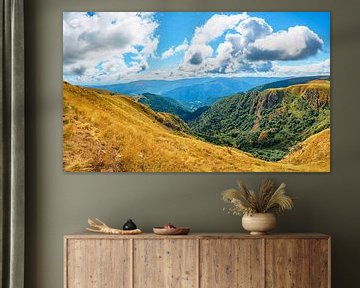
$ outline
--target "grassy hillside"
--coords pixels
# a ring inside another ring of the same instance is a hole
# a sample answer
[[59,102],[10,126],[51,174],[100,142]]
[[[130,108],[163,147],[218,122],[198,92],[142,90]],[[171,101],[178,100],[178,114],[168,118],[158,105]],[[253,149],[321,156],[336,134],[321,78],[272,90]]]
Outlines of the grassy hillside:
[[[309,138],[293,147],[291,152],[280,161],[280,163],[290,163],[302,166],[305,171],[317,172],[327,170],[325,171],[330,171],[330,129],[326,129],[324,130],[309,137]],[[320,170],[313,170],[316,166]],[[310,169],[307,167],[313,167]],[[311,163],[311,165],[308,164]]]
[[232,146],[269,161],[278,161],[288,154],[290,148],[314,134],[330,127],[330,82],[326,80],[314,80],[303,84],[292,85],[285,88],[273,88],[262,91],[253,91],[246,93],[238,94],[222,99],[214,104],[197,118],[189,123],[193,132],[206,140],[215,144]]
[[202,141],[188,134],[187,125],[180,119],[170,114],[164,113],[157,113],[130,97],[122,95],[113,95],[103,91],[79,87],[64,83],[63,88],[64,105],[63,126],[63,162],[64,170],[70,172],[80,171],[87,172],[93,171],[124,172],[195,172],[256,171],[266,172],[285,171],[293,172],[310,170],[325,171],[327,167],[320,167],[316,161],[309,164],[303,163],[295,166],[290,160],[276,163],[263,161],[237,149],[219,146]]

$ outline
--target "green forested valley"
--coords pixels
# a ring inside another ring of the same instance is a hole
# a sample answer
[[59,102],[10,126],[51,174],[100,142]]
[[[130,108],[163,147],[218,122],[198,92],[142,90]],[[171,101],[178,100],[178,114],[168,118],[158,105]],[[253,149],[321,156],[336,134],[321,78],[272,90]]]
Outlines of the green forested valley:
[[271,88],[261,91],[261,89],[239,94],[224,98],[215,103],[198,117],[189,122],[192,131],[200,137],[215,144],[230,146],[249,152],[255,156],[268,161],[277,161],[296,148],[296,144],[304,140],[310,136],[325,129],[330,126],[330,80],[312,80],[306,83],[294,85],[283,88]]

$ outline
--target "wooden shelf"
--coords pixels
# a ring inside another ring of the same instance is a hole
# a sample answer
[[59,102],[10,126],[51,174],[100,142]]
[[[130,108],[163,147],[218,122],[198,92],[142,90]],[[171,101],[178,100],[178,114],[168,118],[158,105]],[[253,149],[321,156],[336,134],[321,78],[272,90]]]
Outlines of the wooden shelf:
[[282,239],[307,239],[311,238],[318,239],[328,239],[331,237],[329,235],[318,233],[297,233],[277,234],[255,235],[251,235],[247,233],[190,233],[187,235],[157,235],[153,233],[144,233],[136,235],[113,235],[97,233],[83,232],[85,233],[76,233],[63,236],[66,239],[161,239],[165,238],[184,239],[191,239],[214,238],[223,238],[227,239],[231,238],[238,239],[246,239],[250,238],[257,239],[267,239],[271,238]]

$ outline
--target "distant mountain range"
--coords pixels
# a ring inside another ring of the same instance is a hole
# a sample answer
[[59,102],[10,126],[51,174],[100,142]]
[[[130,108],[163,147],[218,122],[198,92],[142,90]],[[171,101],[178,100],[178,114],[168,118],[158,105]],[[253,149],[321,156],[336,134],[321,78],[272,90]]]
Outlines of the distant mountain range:
[[133,96],[148,93],[163,96],[174,99],[180,103],[189,110],[193,111],[200,107],[210,105],[225,96],[228,96],[239,92],[243,92],[258,86],[284,79],[285,78],[273,77],[235,77],[231,78],[225,77],[207,77],[205,78],[197,78],[173,80],[145,80],[109,85],[102,85],[88,86],[90,87],[103,89],[117,93],[131,95]]

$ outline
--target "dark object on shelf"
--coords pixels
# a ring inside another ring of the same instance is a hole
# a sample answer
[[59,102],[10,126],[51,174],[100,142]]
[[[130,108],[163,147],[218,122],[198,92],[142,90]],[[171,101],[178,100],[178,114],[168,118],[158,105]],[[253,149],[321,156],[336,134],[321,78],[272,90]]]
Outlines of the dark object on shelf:
[[123,230],[133,230],[137,229],[137,228],[136,224],[131,220],[133,219],[129,219],[123,226]]

